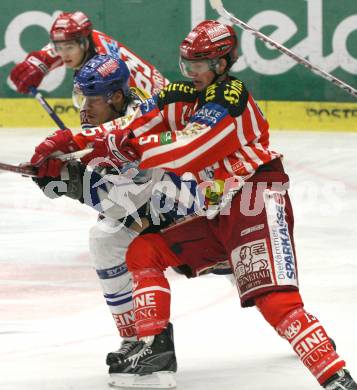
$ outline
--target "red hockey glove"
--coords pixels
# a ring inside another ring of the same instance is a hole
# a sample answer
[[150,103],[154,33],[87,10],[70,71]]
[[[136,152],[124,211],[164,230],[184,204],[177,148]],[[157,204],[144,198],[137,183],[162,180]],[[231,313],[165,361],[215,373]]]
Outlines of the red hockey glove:
[[23,93],[28,93],[31,86],[38,87],[44,77],[49,71],[47,65],[43,62],[40,52],[31,52],[29,56],[26,59],[26,60],[18,64],[12,69],[10,74],[10,78],[17,88],[18,92]]
[[126,163],[134,161],[140,159],[138,154],[133,147],[130,139],[134,138],[132,131],[129,129],[118,129],[114,130],[106,135],[106,144],[109,155],[109,157],[115,164],[120,166]]
[[94,150],[90,153],[81,158],[81,162],[86,165],[95,166],[112,166],[109,162],[109,154],[106,146],[105,139],[101,137],[98,137],[93,140],[95,141],[91,143],[91,146]]
[[63,153],[68,153],[80,150],[79,146],[75,142],[71,130],[66,129],[64,130],[57,130],[52,136],[48,137],[40,144],[35,148],[35,152],[30,161],[32,166],[40,167],[49,156],[53,153],[59,151]]
[[[100,162],[97,158],[108,159],[108,153],[107,149],[105,145],[105,134],[107,133],[106,129],[102,126],[97,126],[99,127],[90,128],[82,130],[82,131],[74,136],[74,140],[76,144],[81,148],[79,149],[93,148],[93,151],[81,158],[81,162],[86,165],[99,166],[107,166],[111,164],[105,164],[105,161]],[[95,162],[91,160],[96,159]]]
[[60,176],[61,175],[61,171],[66,162],[62,161],[58,159],[48,159],[40,166],[37,173],[38,177],[42,178],[43,177],[51,177],[55,178]]

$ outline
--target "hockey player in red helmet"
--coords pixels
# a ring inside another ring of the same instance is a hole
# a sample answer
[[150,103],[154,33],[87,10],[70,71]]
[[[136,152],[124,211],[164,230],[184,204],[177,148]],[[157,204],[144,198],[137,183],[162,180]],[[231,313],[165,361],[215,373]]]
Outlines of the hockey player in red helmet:
[[[298,270],[294,239],[294,216],[289,194],[289,178],[283,167],[282,154],[271,150],[269,143],[269,124],[243,82],[230,76],[228,72],[237,57],[237,42],[232,28],[215,21],[204,21],[193,29],[180,45],[180,64],[183,74],[193,80],[172,82],[160,92],[150,110],[138,112],[126,128],[116,129],[105,139],[106,151],[110,153],[113,162],[121,164],[120,154],[131,148],[143,169],[161,168],[181,176],[187,171],[196,176],[205,198],[205,206],[200,213],[155,234],[140,235],[130,243],[126,256],[127,266],[133,277],[133,293],[136,331],[143,344],[117,366],[111,365],[111,373],[116,374],[115,385],[127,387],[145,387],[145,379],[153,387],[173,387],[176,362],[170,319],[170,286],[164,272],[168,267],[183,267],[188,277],[196,277],[224,258],[229,258],[242,307],[256,306],[266,321],[292,348],[321,386],[328,390],[357,390],[357,385],[345,367],[345,362],[336,351],[324,327],[317,318],[306,310],[299,289]],[[215,338],[224,333],[224,323],[216,330]]]
[[[10,72],[10,78],[20,93],[29,93],[29,87],[38,87],[47,74],[58,67],[64,65],[69,68],[76,70],[80,69],[86,62],[96,54],[107,55],[124,60],[129,68],[130,73],[129,86],[141,88],[151,94],[155,93],[161,88],[165,86],[168,82],[155,67],[137,55],[133,51],[114,39],[104,33],[93,29],[92,24],[87,15],[80,11],[77,11],[72,13],[66,12],[59,15],[54,22],[50,31],[50,43],[40,50],[30,52],[24,61],[17,64]],[[145,73],[140,70],[145,68]]]
[[212,20],[205,20],[194,28],[183,41],[180,46],[180,58],[179,62],[181,71],[184,76],[192,79],[193,83],[197,90],[201,90],[211,83],[228,79],[228,72],[233,64],[238,58],[238,43],[236,35],[232,27]]
[[87,59],[91,58],[95,53],[93,42],[90,38],[90,36],[93,30],[91,21],[88,18],[83,12],[78,11],[74,13],[62,13],[55,21],[50,30],[50,38],[54,51],[59,54],[66,67],[74,69],[78,69],[85,63]]

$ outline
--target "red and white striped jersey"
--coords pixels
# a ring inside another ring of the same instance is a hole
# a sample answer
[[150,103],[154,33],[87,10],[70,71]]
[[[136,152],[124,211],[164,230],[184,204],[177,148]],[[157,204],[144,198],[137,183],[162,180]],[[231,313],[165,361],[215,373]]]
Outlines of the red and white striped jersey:
[[240,80],[231,80],[211,85],[202,92],[198,92],[190,82],[171,83],[156,96],[143,103],[128,127],[133,130],[136,138],[131,140],[132,145],[141,158],[140,168],[145,169],[159,167],[175,173],[180,176],[186,172],[193,172],[199,181],[213,180],[217,181],[233,177],[241,182],[252,176],[257,168],[280,156],[278,153],[269,150],[269,125],[253,98]]
[[[113,57],[118,57],[127,63],[130,73],[129,86],[143,89],[151,95],[158,93],[160,90],[168,84],[168,80],[152,65],[137,55],[130,49],[121,43],[115,40],[109,36],[94,29],[91,36],[94,44],[94,49],[97,54],[104,54],[113,55]],[[51,45],[47,44],[42,50],[36,52],[37,57],[48,67],[49,72],[64,64],[60,56],[53,50]],[[28,55],[32,55],[33,52]]]

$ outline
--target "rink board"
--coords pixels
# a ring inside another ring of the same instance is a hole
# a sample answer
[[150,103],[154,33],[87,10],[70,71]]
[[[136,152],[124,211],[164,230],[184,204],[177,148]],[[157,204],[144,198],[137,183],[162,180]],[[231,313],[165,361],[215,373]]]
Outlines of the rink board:
[[[258,101],[263,112],[269,121],[272,129],[285,130],[334,131],[357,131],[357,103],[323,102],[311,102],[271,101]],[[52,120],[35,99],[19,98],[14,99],[8,98],[6,99],[0,99],[0,128],[7,127],[56,127]],[[66,125],[71,128],[78,128],[80,124],[78,111],[73,105],[71,99],[57,98],[59,99],[48,99],[48,102]]]

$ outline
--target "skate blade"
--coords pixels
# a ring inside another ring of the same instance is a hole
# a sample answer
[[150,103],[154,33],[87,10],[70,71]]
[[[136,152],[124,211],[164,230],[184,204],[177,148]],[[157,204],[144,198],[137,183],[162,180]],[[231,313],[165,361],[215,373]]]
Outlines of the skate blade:
[[157,389],[176,388],[176,382],[174,374],[172,371],[160,371],[148,375],[126,374],[110,374],[111,379],[109,383],[109,387],[121,389],[130,388]]

